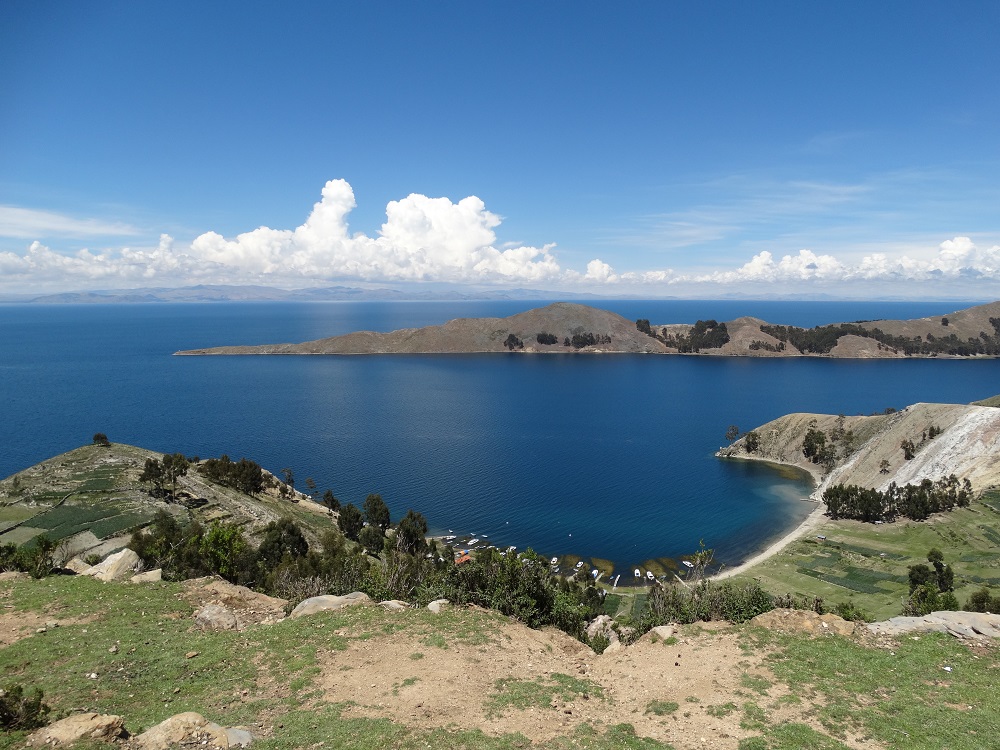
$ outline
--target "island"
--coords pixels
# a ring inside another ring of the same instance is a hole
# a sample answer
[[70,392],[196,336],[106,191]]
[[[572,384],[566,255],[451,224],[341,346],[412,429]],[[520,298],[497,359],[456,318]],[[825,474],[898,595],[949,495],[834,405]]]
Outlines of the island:
[[1000,300],[941,316],[906,320],[859,321],[806,328],[772,324],[750,316],[728,321],[700,320],[692,324],[653,324],[645,318],[633,322],[611,311],[576,303],[559,302],[504,318],[458,318],[441,325],[384,332],[362,331],[301,343],[225,346],[179,351],[176,355],[325,355],[518,353],[525,354],[567,353],[688,354],[724,356],[817,356],[839,358],[986,357],[1000,356]]

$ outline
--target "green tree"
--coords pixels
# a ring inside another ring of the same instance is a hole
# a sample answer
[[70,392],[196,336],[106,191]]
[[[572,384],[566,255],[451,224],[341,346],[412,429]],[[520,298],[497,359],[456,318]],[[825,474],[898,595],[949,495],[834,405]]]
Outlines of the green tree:
[[332,490],[328,489],[324,492],[322,500],[324,505],[330,512],[336,512],[341,508],[339,500],[333,494]]
[[171,495],[176,494],[176,483],[178,478],[187,474],[190,464],[186,457],[179,453],[170,454],[164,455],[161,464],[163,472],[163,478],[164,482],[169,482],[171,486]]
[[511,351],[524,349],[523,341],[513,333],[510,333],[504,342],[504,346]]
[[98,432],[93,435],[92,441],[93,445],[104,447],[110,447],[111,443],[107,437],[104,433]]
[[257,551],[257,555],[259,562],[269,568],[277,566],[286,556],[293,560],[305,556],[308,552],[309,546],[300,528],[290,518],[283,518],[277,521],[269,523],[264,530],[264,535]]
[[751,431],[744,436],[744,447],[748,453],[756,453],[760,446],[760,441],[758,433],[755,431]]
[[365,519],[369,525],[377,526],[383,533],[390,526],[390,511],[380,494],[369,494],[366,498],[363,506]]
[[638,331],[645,334],[649,336],[654,336],[651,327],[649,319],[637,319],[636,322],[636,327]]
[[399,523],[396,534],[396,546],[399,551],[411,554],[415,554],[423,550],[426,545],[425,535],[428,528],[426,520],[423,515],[410,509]]
[[377,525],[370,524],[361,529],[358,538],[359,543],[370,553],[377,556],[383,551],[385,536],[381,528]]
[[163,467],[159,460],[152,458],[147,458],[144,465],[144,468],[138,479],[141,483],[148,483],[153,486],[155,493],[162,494],[164,481],[164,474]]
[[202,537],[199,546],[200,553],[211,570],[229,580],[236,580],[238,571],[240,567],[240,558],[247,552],[248,544],[237,526],[216,521]]
[[739,438],[740,432],[740,428],[736,425],[730,425],[727,429],[725,434],[725,438],[727,442],[732,442]]
[[338,525],[340,529],[345,536],[353,541],[357,541],[360,532],[364,525],[364,520],[361,512],[353,503],[349,503],[340,509],[338,520]]

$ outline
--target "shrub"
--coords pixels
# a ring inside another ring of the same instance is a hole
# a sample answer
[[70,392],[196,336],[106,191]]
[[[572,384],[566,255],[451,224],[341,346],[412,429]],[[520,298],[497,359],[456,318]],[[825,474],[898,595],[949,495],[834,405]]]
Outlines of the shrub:
[[31,730],[45,725],[47,716],[51,708],[43,702],[43,692],[36,687],[26,696],[23,687],[19,684],[15,684],[0,692],[0,728],[7,731]]

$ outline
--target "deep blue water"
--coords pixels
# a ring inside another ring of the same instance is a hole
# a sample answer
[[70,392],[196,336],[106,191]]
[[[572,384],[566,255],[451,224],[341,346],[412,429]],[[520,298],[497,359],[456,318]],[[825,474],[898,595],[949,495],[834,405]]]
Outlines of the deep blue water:
[[[510,314],[539,305],[531,302],[355,303],[74,306],[0,305],[0,402],[5,426],[0,477],[90,441],[93,433],[160,451],[252,458],[273,472],[291,466],[302,489],[307,476],[345,502],[360,504],[369,492],[381,492],[397,519],[411,507],[424,513],[433,529],[489,535],[490,542],[534,548],[549,556],[571,553],[613,560],[621,570],[650,558],[687,554],[703,539],[722,561],[735,564],[798,522],[813,506],[802,501],[809,485],[766,466],[713,458],[729,423],[747,429],[794,410],[857,415],[922,401],[966,402],[1000,393],[1000,360],[970,361],[929,360],[868,361],[627,356],[172,357],[175,350],[227,344],[295,342],[361,329],[383,330],[440,323],[455,317]],[[850,320],[948,314],[965,303],[601,302],[593,304],[657,324],[754,315],[773,322],[808,326]]]

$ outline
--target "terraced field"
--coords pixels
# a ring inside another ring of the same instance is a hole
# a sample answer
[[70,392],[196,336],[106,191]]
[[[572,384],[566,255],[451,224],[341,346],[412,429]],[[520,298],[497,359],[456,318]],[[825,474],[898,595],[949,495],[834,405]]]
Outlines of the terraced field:
[[772,593],[789,593],[821,597],[831,605],[850,600],[879,619],[898,615],[908,591],[907,566],[926,561],[927,550],[937,546],[955,571],[956,596],[963,604],[971,593],[984,585],[1000,589],[1000,558],[997,553],[1000,542],[1000,491],[992,491],[968,508],[959,509],[924,522],[903,521],[891,524],[867,524],[855,521],[830,521],[819,530],[825,539],[814,537],[797,541],[778,554],[747,572],[744,576],[756,578]]

